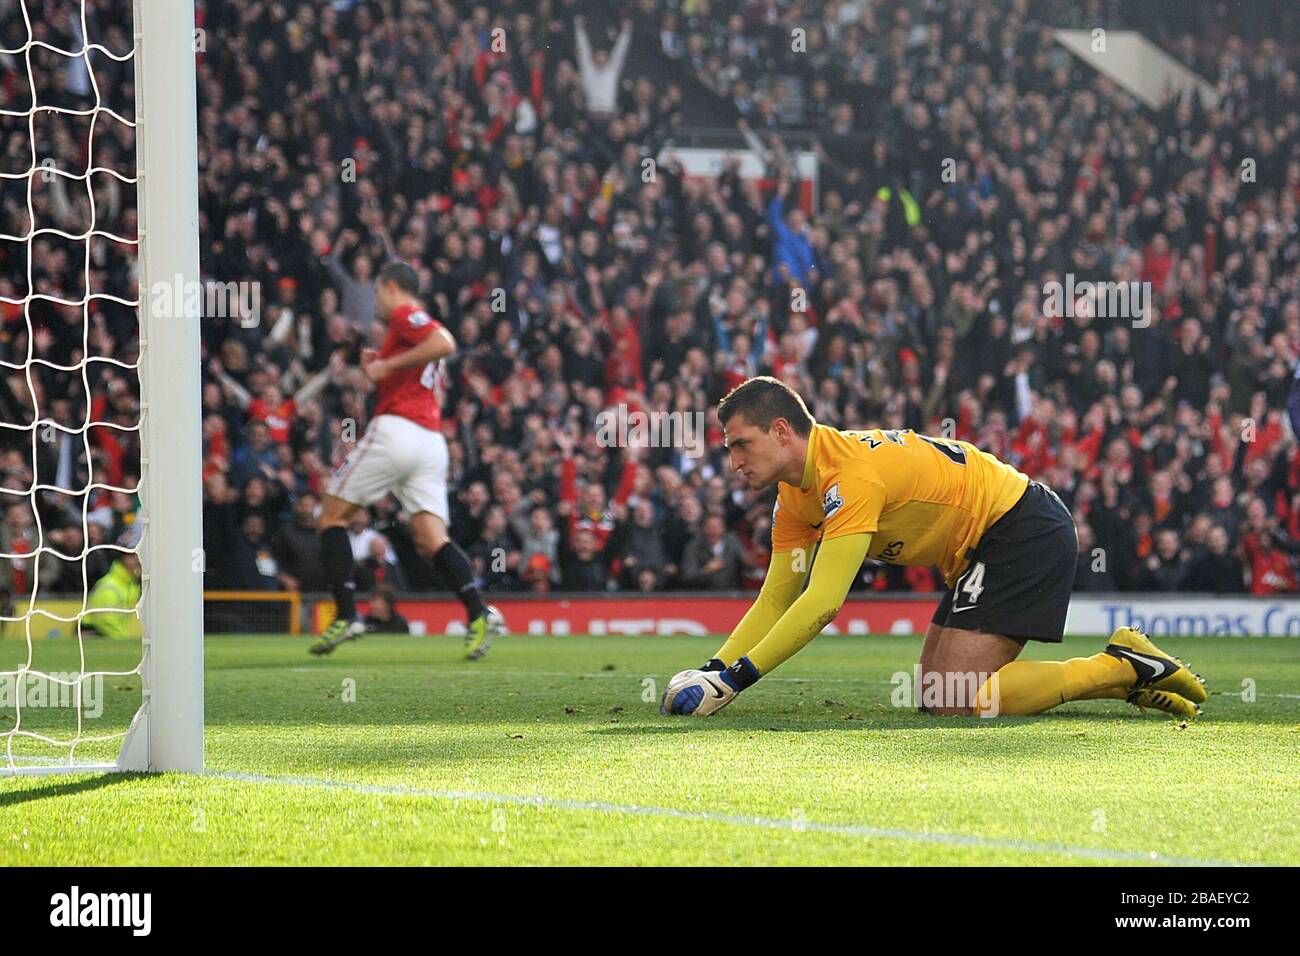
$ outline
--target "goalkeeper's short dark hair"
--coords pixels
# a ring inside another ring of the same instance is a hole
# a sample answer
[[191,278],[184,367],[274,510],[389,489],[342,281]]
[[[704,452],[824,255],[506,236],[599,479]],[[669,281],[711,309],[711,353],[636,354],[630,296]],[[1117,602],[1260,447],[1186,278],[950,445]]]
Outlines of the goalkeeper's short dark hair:
[[789,422],[796,434],[806,438],[810,434],[814,420],[800,395],[784,383],[771,376],[759,376],[748,380],[736,387],[721,400],[718,407],[718,419],[724,428],[729,420],[737,414],[742,415],[746,421],[765,431],[769,430],[775,419],[784,418]]
[[393,284],[406,293],[415,296],[419,290],[419,278],[414,268],[402,261],[390,261],[381,268],[378,274],[379,279]]

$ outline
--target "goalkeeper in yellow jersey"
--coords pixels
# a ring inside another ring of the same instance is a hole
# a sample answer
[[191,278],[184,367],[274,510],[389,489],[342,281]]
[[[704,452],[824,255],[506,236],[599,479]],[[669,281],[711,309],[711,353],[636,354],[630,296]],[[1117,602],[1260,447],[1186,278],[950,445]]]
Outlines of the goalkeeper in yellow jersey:
[[1035,714],[1070,700],[1109,698],[1190,718],[1207,696],[1202,680],[1136,630],[1120,627],[1100,654],[1058,662],[1017,661],[1027,640],[1061,643],[1076,568],[1077,538],[1071,514],[1053,491],[967,442],[923,436],[908,430],[842,431],[815,423],[798,394],[774,378],[758,376],[737,386],[718,406],[732,469],[745,475],[752,490],[777,486],[770,567],[760,594],[711,661],[671,678],[660,707],[664,713],[709,716],[812,641],[836,616],[866,557],[899,565],[939,566],[948,589],[926,631],[915,693],[922,710],[936,714],[993,716]]

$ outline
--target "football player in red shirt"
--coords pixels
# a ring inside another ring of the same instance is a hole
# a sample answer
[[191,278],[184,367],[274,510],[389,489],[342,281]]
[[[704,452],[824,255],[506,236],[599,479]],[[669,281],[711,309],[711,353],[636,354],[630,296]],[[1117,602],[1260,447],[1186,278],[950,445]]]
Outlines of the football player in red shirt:
[[410,516],[410,527],[417,552],[434,566],[443,580],[451,583],[467,612],[466,656],[472,660],[484,656],[493,638],[505,632],[505,620],[497,609],[482,602],[467,555],[448,535],[449,512],[446,482],[449,449],[440,428],[438,364],[457,349],[451,334],[425,311],[417,297],[419,277],[408,264],[393,262],[383,267],[376,278],[378,312],[387,320],[387,333],[380,350],[363,349],[362,364],[367,377],[378,387],[375,413],[361,440],[332,476],[317,521],[323,563],[335,596],[338,616],[311,649],[314,654],[330,653],[338,644],[365,633],[365,626],[356,613],[353,557],[346,526],[358,508],[370,505],[392,492]]

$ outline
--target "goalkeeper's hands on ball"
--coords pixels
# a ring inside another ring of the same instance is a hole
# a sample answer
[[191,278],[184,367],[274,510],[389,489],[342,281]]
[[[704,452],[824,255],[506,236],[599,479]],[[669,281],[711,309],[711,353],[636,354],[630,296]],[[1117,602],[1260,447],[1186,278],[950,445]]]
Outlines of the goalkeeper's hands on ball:
[[758,680],[761,675],[747,658],[743,657],[730,667],[715,658],[705,663],[702,668],[683,671],[673,676],[668,683],[660,705],[661,714],[678,715],[709,716],[728,704],[743,690]]

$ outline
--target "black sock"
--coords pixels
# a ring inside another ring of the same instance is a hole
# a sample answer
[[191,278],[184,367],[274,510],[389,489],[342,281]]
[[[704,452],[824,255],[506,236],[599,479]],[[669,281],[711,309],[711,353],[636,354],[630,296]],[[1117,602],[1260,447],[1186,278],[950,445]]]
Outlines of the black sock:
[[354,571],[354,564],[351,546],[346,529],[339,526],[328,527],[320,536],[322,563],[335,598],[337,618],[350,621],[356,617]]
[[466,555],[455,542],[450,540],[433,555],[431,562],[435,569],[456,594],[465,607],[470,621],[485,613],[486,609],[474,580],[471,565]]

